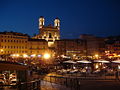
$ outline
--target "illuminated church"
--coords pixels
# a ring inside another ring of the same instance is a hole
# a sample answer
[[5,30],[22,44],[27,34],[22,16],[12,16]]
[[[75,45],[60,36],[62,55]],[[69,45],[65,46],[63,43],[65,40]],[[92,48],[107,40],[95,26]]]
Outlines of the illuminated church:
[[39,39],[46,39],[44,40],[48,41],[48,46],[52,46],[53,45],[55,40],[60,40],[60,21],[57,17],[54,21],[54,26],[53,26],[50,24],[46,26],[45,25],[45,20],[43,16],[42,15],[39,19],[39,34],[34,37],[34,38]]
[[53,27],[50,23],[48,26],[45,26],[45,20],[43,16],[42,15],[39,19],[39,34],[34,37],[35,38],[40,39],[44,39],[49,42],[54,42],[56,40],[60,40],[60,21],[57,17],[54,21],[54,25]]

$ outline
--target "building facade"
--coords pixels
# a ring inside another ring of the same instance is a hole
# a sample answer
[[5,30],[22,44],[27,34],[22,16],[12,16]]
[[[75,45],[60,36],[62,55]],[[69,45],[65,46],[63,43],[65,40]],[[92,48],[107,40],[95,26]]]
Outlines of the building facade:
[[106,51],[105,49],[106,53],[105,51],[106,55],[108,55],[108,57],[120,57],[120,37],[111,37],[113,38],[108,38],[106,41],[106,46],[105,44],[106,47]]
[[48,47],[47,41],[42,39],[35,39],[29,38],[28,41],[28,55],[35,55],[33,54],[41,56],[45,54],[43,53],[45,53],[49,52]]
[[27,53],[28,49],[27,44],[28,46],[28,40],[29,36],[25,34],[14,32],[0,32],[0,54],[15,54],[19,53],[20,54]]
[[94,35],[84,34],[82,35],[80,35],[80,39],[84,40],[86,42],[85,46],[86,48],[86,52],[87,56],[94,57],[96,55],[102,56],[106,53],[104,53],[105,49],[105,38],[93,36]]
[[77,59],[86,54],[84,53],[85,47],[85,42],[83,40],[77,39],[63,39],[61,40],[57,40],[55,41],[56,51],[56,56],[62,56],[60,55],[65,56],[67,56],[74,59],[76,58]]
[[42,39],[43,40],[39,39],[34,39],[30,38],[27,34],[25,34],[14,32],[0,32],[0,55],[6,55],[14,57],[27,57],[32,55],[41,56],[45,53],[49,52],[48,48],[48,44],[47,41]]

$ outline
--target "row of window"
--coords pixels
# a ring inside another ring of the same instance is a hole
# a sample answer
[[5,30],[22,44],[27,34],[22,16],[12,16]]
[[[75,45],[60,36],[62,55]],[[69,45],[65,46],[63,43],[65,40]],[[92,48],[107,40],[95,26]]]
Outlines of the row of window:
[[27,49],[27,47],[21,46],[1,46],[1,48],[8,49]]
[[45,42],[35,42],[37,43],[32,42],[32,43],[29,44],[35,45],[35,46],[39,44],[44,45],[48,44]]
[[7,38],[12,38],[14,36],[2,36],[0,37]]
[[30,51],[30,53],[40,53],[40,51]]
[[15,36],[0,36],[3,38],[15,38],[26,39],[25,37],[21,37]]
[[8,54],[15,53],[27,53],[27,51],[5,51],[0,53],[8,53],[6,54],[10,53]]
[[[1,48],[6,49],[27,49],[27,47],[23,46],[1,46]],[[47,47],[30,47],[30,49],[45,49]]]
[[21,40],[5,40],[7,39],[3,40],[2,38],[1,42],[10,42],[23,43],[27,43],[27,41]]
[[[8,54],[15,53],[27,53],[27,51],[2,51],[4,52],[0,52],[1,53],[10,53]],[[39,53],[42,52],[38,50],[32,51],[31,49],[30,53]]]
[[30,49],[45,49],[47,47],[30,47]]

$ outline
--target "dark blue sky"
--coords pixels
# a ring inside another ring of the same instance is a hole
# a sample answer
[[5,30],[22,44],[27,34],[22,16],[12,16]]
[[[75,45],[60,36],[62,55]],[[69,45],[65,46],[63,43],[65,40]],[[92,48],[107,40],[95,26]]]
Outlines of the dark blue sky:
[[28,33],[29,35],[33,35],[34,33],[38,33],[38,19],[40,16],[44,16],[45,18],[45,24],[47,25],[52,23],[53,24],[54,19],[58,16],[61,21],[61,34],[62,38],[75,38],[79,37],[80,34],[93,34],[99,36],[119,35],[120,35],[120,0],[0,0],[0,31],[14,31],[24,33]]

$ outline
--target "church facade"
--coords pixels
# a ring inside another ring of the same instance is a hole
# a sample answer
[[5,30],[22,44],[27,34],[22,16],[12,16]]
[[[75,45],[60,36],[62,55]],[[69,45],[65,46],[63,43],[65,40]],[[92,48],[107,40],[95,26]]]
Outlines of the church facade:
[[45,24],[45,19],[42,15],[39,19],[39,34],[34,37],[34,38],[39,39],[46,39],[44,40],[48,41],[48,46],[50,46],[50,47],[54,45],[55,40],[60,40],[60,22],[59,18],[55,18],[54,22],[54,26],[51,24],[47,25],[46,27]]

